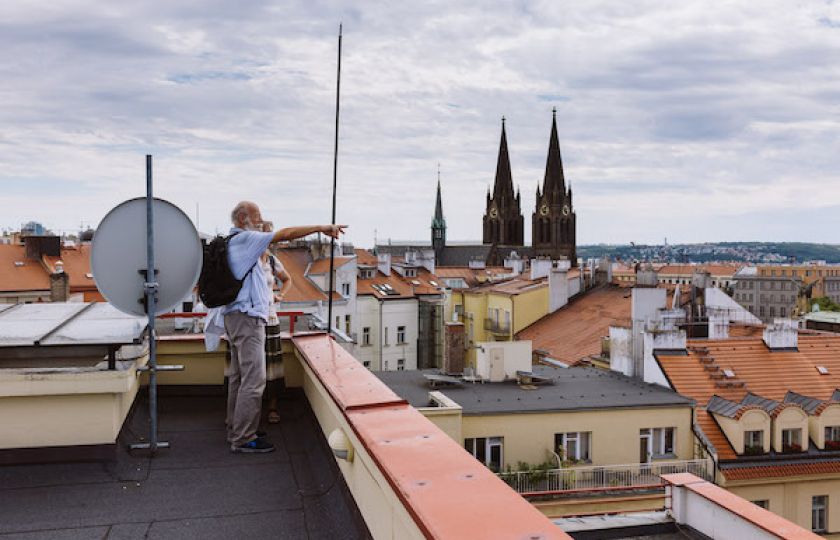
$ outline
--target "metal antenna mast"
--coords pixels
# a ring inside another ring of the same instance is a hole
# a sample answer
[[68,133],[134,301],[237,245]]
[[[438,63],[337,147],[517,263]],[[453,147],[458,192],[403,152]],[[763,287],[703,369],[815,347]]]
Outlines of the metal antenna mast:
[[[338,44],[337,79],[336,94],[335,121],[334,156],[333,178],[332,205],[331,224],[335,226],[336,220],[336,203],[338,148],[339,136],[340,86],[341,61],[342,43],[342,23],[339,27]],[[327,329],[329,334],[332,334],[332,313],[334,278],[334,267],[335,237],[331,237],[330,250],[329,285],[328,292],[328,306]]]

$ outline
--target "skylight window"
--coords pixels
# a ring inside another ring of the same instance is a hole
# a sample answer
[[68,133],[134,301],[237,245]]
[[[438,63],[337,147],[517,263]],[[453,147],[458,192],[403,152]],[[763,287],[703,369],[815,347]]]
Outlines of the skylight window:
[[829,374],[829,370],[824,366],[816,366],[817,371],[822,375],[827,375]]
[[734,378],[735,376],[735,372],[731,369],[724,369],[723,372],[725,377],[728,378]]
[[416,286],[420,286],[421,285],[420,281],[416,280],[412,280],[411,283]]
[[20,267],[24,266],[25,263],[22,261],[15,261],[14,263],[15,267]]
[[430,280],[429,282],[433,287],[437,287],[439,286],[437,282],[435,281]]

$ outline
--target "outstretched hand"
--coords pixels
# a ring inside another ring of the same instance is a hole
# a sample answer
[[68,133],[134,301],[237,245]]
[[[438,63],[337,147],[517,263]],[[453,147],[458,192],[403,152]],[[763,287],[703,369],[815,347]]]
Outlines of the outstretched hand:
[[323,233],[333,238],[338,239],[340,235],[345,233],[345,229],[349,226],[345,225],[337,225],[333,224],[323,226]]

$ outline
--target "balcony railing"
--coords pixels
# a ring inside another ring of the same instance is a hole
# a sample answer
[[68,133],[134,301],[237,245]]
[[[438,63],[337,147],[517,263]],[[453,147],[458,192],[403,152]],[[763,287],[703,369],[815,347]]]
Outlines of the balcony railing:
[[505,321],[498,321],[494,319],[490,318],[484,318],[484,329],[492,333],[499,334],[510,334],[510,323]]
[[643,464],[634,464],[603,466],[592,466],[504,473],[497,475],[520,494],[558,493],[584,490],[589,491],[636,488],[647,488],[665,486],[660,475],[679,473],[691,473],[706,480],[712,480],[707,459],[667,461]]

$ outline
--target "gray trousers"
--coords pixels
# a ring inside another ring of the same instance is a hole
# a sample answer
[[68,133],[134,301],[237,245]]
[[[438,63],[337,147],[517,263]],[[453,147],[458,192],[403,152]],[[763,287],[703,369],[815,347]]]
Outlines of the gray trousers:
[[256,439],[256,432],[260,420],[262,399],[266,381],[265,346],[265,321],[238,311],[225,315],[224,323],[231,353],[231,357],[228,380],[227,416],[226,420],[228,441],[235,446],[241,445]]

